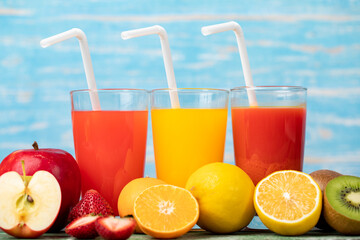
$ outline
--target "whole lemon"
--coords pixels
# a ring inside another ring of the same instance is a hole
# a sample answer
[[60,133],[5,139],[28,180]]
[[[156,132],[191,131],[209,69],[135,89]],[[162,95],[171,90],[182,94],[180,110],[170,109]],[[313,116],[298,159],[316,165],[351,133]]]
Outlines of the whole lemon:
[[[131,181],[123,188],[118,198],[118,209],[119,215],[120,217],[133,216],[134,206],[135,199],[139,196],[138,195],[146,189],[152,186],[163,184],[165,184],[165,182],[159,179],[147,177],[143,178],[138,178]],[[137,226],[135,231],[138,233],[142,233],[142,232],[138,226]]]
[[210,163],[200,168],[190,176],[186,184],[186,189],[192,192],[193,196],[197,199],[199,205],[200,213],[199,219],[197,224],[202,228],[208,231],[216,233],[229,233],[238,231],[247,226],[255,215],[255,211],[253,203],[254,185],[249,176],[240,168],[234,165],[223,163]]

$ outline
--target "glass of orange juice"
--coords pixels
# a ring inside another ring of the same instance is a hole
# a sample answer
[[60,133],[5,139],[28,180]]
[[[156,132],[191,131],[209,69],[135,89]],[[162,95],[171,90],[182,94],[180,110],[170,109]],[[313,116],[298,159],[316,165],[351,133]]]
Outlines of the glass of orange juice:
[[118,197],[123,187],[130,181],[136,178],[143,177],[144,171],[147,131],[148,115],[148,100],[149,96],[147,90],[137,89],[102,89],[97,91],[101,107],[101,110],[92,110],[90,96],[95,91],[87,90],[79,90],[71,92],[72,105],[72,118],[74,142],[76,159],[80,169],[82,181],[82,191],[83,195],[88,189],[95,189],[108,201],[113,209],[117,209],[117,203]]
[[[209,163],[223,161],[228,110],[228,105],[229,91],[220,89],[206,89],[181,88],[177,89],[159,89],[151,91],[151,113],[153,136],[156,172],[158,178],[166,182],[177,186],[184,187],[189,176],[196,170],[202,166]],[[180,108],[172,108],[170,98],[171,91],[176,91],[180,104]]]

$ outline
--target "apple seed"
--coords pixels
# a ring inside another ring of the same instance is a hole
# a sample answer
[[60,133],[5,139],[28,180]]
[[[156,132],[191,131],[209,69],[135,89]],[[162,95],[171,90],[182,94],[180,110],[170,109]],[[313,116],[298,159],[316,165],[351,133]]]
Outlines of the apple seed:
[[33,203],[34,202],[33,198],[29,195],[27,195],[27,200],[29,203]]

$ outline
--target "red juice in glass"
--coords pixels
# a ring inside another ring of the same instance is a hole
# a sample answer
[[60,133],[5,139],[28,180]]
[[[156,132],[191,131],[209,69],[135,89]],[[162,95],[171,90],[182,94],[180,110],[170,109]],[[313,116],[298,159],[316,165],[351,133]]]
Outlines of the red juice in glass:
[[[236,165],[243,169],[251,178],[255,185],[263,178],[275,171],[284,170],[295,170],[302,171],[304,152],[306,117],[306,107],[304,97],[302,91],[296,92],[296,97],[291,97],[293,92],[286,92],[287,89],[278,89],[276,94],[272,93],[268,89],[265,94],[261,90],[255,92],[259,106],[232,106],[231,112],[232,116],[233,135],[235,158]],[[272,94],[277,96],[269,97]],[[266,103],[271,105],[266,107]],[[286,104],[290,106],[281,106]],[[242,92],[246,95],[248,93]],[[236,102],[242,102],[242,100]]]
[[232,108],[233,133],[236,165],[243,169],[251,178],[255,185],[264,177],[275,171],[289,169],[302,171],[304,149],[306,113],[306,109],[301,107],[296,107],[292,108],[288,107],[268,108],[259,107],[259,108]]
[[133,179],[143,177],[144,171],[148,117],[148,110],[142,110],[76,110],[72,109],[72,115],[73,133],[76,159],[80,169],[82,181],[82,194],[91,189],[97,190],[110,204],[116,215],[118,197],[123,187]]

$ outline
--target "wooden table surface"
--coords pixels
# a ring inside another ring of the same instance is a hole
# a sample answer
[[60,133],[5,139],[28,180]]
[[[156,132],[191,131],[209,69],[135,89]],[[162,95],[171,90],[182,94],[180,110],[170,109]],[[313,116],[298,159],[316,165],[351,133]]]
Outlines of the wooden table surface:
[[[194,230],[189,232],[178,239],[188,239],[205,240],[210,239],[239,240],[244,239],[248,240],[267,239],[322,239],[326,240],[333,239],[360,239],[360,236],[348,236],[342,235],[336,232],[326,232],[318,230],[312,230],[306,234],[299,236],[281,236],[274,233],[268,230],[255,230],[247,230],[241,231],[233,234],[225,235],[217,235],[201,230]],[[48,233],[43,235],[38,239],[75,239],[64,233],[50,234]],[[136,240],[155,239],[147,235],[141,234],[133,234],[128,240]],[[0,240],[5,239],[16,239],[0,231]],[[99,236],[98,239],[102,239]]]

